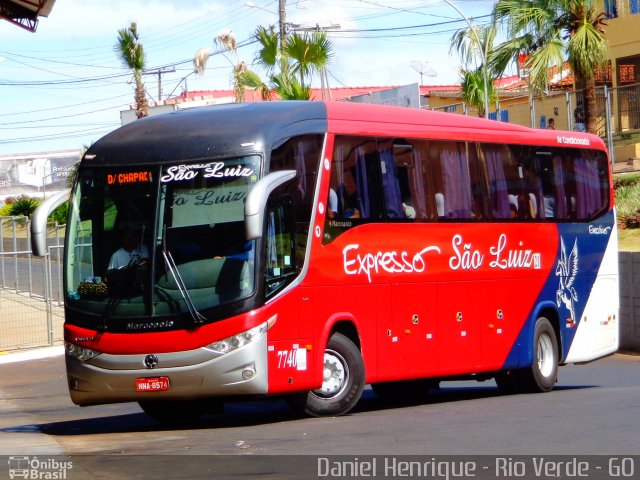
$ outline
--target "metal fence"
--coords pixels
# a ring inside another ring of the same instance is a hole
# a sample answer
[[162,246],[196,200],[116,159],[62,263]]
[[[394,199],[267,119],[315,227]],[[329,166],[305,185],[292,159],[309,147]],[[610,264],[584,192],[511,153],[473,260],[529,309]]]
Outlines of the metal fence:
[[12,350],[30,347],[49,345],[62,341],[63,306],[62,279],[62,262],[64,238],[64,227],[53,223],[48,225],[48,255],[44,258],[32,257],[30,241],[30,220],[26,217],[0,217],[0,351]]
[[[597,116],[597,133],[608,146],[611,160],[614,164],[614,171],[640,170],[640,83],[613,88],[600,87],[596,90]],[[583,121],[584,91],[570,91],[568,92],[551,92],[547,95],[535,97],[529,96],[503,98],[496,103],[494,111],[490,112],[489,117],[495,120],[536,128],[546,128],[552,118],[557,130],[581,130]],[[432,109],[442,111],[466,115],[477,115],[476,109],[459,102],[443,105]]]

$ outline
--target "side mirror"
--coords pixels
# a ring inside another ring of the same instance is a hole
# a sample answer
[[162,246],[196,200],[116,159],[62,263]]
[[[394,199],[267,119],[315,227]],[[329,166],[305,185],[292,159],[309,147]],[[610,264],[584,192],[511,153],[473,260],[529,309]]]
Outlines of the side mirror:
[[45,257],[47,248],[46,244],[47,228],[47,219],[53,210],[70,198],[70,188],[57,193],[46,199],[37,207],[32,216],[31,223],[31,237],[32,251],[35,256]]
[[285,170],[283,171],[273,172],[267,175],[254,184],[247,197],[245,204],[245,228],[247,240],[252,240],[260,238],[263,232],[264,221],[266,205],[270,193],[276,188],[290,180],[296,177],[296,170]]

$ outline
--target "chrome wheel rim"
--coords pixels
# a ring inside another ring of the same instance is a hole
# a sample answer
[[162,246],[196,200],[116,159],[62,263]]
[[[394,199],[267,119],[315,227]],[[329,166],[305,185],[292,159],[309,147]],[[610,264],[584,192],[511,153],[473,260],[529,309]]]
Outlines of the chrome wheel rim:
[[346,387],[349,376],[349,369],[346,361],[340,354],[332,350],[326,350],[324,356],[323,381],[321,387],[312,392],[320,398],[332,398],[338,396]]
[[554,359],[555,357],[553,349],[553,344],[549,335],[545,333],[540,336],[538,340],[537,351],[537,356],[538,368],[541,374],[546,378],[550,377],[554,369]]

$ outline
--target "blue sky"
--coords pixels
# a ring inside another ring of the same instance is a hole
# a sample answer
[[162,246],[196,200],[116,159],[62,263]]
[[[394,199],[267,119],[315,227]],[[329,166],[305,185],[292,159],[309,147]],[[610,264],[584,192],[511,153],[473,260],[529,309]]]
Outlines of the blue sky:
[[[120,111],[127,109],[133,98],[130,72],[123,68],[114,50],[118,30],[136,21],[146,53],[148,70],[166,66],[177,71],[162,76],[162,98],[181,93],[185,86],[191,90],[230,89],[230,59],[218,55],[211,58],[203,77],[192,75],[191,59],[199,47],[214,49],[213,38],[221,30],[233,30],[240,44],[249,40],[257,25],[277,25],[278,0],[228,1],[207,0],[57,0],[50,17],[41,19],[35,34],[0,20],[0,155],[83,148],[120,125]],[[449,42],[454,31],[467,25],[454,8],[441,0],[288,0],[286,6],[287,22],[307,27],[328,27],[335,54],[329,66],[329,82],[331,87],[401,85],[419,82],[418,64],[426,64],[437,73],[436,77],[423,77],[423,84],[438,85],[458,83],[459,58],[449,54]],[[452,0],[468,18],[477,18],[476,23],[484,25],[495,1]],[[237,49],[238,59],[251,64],[255,55],[255,44]],[[158,95],[158,75],[145,77],[148,92],[155,99]]]

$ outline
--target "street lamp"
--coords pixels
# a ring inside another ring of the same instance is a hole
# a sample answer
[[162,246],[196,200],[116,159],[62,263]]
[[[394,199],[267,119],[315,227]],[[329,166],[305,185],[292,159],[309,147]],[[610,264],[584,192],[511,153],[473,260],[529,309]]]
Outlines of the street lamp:
[[487,58],[486,45],[482,49],[482,44],[475,28],[470,21],[464,14],[452,1],[448,0],[442,0],[456,10],[460,15],[468,24],[477,42],[481,52],[482,58],[482,71],[484,87],[484,103],[485,115],[488,119],[489,111],[489,99],[488,90],[487,67]]

